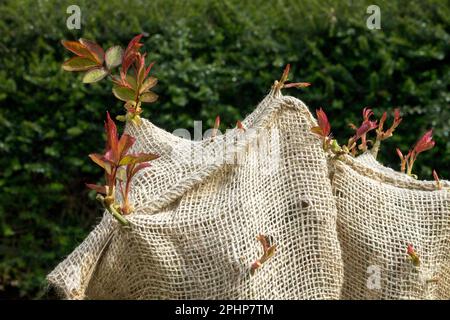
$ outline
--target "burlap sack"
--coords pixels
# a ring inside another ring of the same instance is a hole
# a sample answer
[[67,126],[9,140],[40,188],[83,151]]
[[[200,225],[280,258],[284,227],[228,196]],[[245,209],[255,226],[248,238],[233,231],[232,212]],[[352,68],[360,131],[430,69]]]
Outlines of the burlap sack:
[[[300,100],[272,91],[243,122],[246,131],[235,129],[213,139],[193,141],[176,137],[145,120],[139,128],[128,126],[126,131],[138,139],[133,150],[159,153],[161,157],[136,176],[131,197],[136,209],[128,218],[132,225],[131,230],[123,229],[108,214],[83,243],[48,275],[48,282],[70,299],[339,299],[343,275],[343,265],[336,230],[336,210],[328,174],[327,161],[319,140],[309,129],[316,124],[307,108]],[[255,239],[258,234],[269,236],[277,248],[275,255],[251,276],[249,267],[262,253],[261,244]],[[238,164],[213,160],[223,152],[229,161],[239,159]]]
[[[341,245],[345,270],[342,299],[450,299],[450,191],[437,189],[435,181],[420,181],[381,165],[368,153],[357,158],[345,157],[333,163],[334,170],[332,184],[338,210],[338,233]],[[407,244],[412,244],[420,259],[420,266],[414,266],[407,255]],[[445,189],[450,186],[449,182],[441,181]]]

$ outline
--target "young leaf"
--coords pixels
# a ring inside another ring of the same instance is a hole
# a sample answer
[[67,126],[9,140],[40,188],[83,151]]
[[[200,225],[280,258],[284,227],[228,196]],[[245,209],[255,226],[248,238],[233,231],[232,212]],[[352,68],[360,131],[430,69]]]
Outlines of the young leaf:
[[307,87],[311,85],[311,83],[305,82],[299,82],[297,83],[292,83],[284,84],[283,88],[302,88]]
[[119,46],[113,46],[106,51],[105,58],[107,68],[110,69],[114,68],[118,66],[122,63],[123,53],[123,49]]
[[104,124],[107,140],[106,151],[105,158],[107,154],[111,154],[113,163],[117,163],[119,160],[119,151],[118,147],[119,143],[117,128],[116,124],[114,122],[111,118],[109,113],[107,110],[106,117],[107,115],[106,120]]
[[135,98],[135,96],[134,91],[128,88],[119,86],[114,86],[112,90],[116,98],[119,98],[117,99],[127,102],[125,101],[134,100]]
[[82,38],[78,40],[82,45],[86,47],[86,48],[99,64],[103,64],[105,54],[102,48],[96,43],[90,40],[84,39]]
[[139,171],[143,169],[151,166],[151,164],[147,162],[143,162],[145,163],[141,163],[136,166],[133,171],[132,174],[133,175]]
[[63,63],[62,68],[67,71],[84,71],[88,70],[97,66],[96,62],[93,61],[87,58],[81,57],[73,57]]
[[118,144],[118,149],[119,157],[122,158],[128,151],[135,142],[135,138],[125,133],[120,137]]
[[138,34],[140,35],[136,35],[129,43],[127,47],[125,52],[125,56],[132,54],[133,52],[137,52],[139,49],[143,44],[138,42],[142,39],[143,34]]
[[239,120],[237,120],[236,127],[241,130],[246,131],[241,121]]
[[436,171],[433,169],[432,173],[438,190],[442,190],[442,185],[440,181],[439,177]]
[[158,95],[150,91],[145,93],[140,96],[140,100],[143,102],[151,103],[156,101],[158,99]]
[[105,186],[101,186],[93,184],[90,184],[86,183],[86,186],[91,189],[96,191],[98,193],[106,195],[107,191],[106,193],[106,188]]
[[140,153],[138,154],[129,154],[123,157],[119,163],[120,166],[125,165],[132,164],[141,163],[154,160],[160,157],[158,156],[160,155],[150,154]]
[[288,80],[288,78],[290,70],[290,64],[287,64],[283,72],[282,76],[280,80],[280,83],[283,84]]
[[88,58],[93,61],[95,61],[95,59],[86,47],[79,42],[77,41],[70,41],[62,40],[61,42],[64,47],[78,56]]
[[157,83],[157,78],[153,77],[148,77],[143,83],[140,89],[140,92],[141,94],[144,93],[154,87]]
[[123,122],[126,122],[126,116],[122,115],[118,115],[117,117],[116,115],[116,120]]
[[108,73],[109,72],[102,67],[99,68],[94,68],[90,70],[84,75],[83,79],[83,83],[93,83],[99,81],[105,77]]
[[101,167],[109,174],[111,173],[111,167],[109,163],[103,160],[103,156],[99,154],[90,154],[89,156],[93,162],[94,162]]
[[133,90],[136,90],[137,86],[137,83],[135,77],[130,74],[127,74],[126,77],[126,82],[130,85]]
[[220,125],[220,117],[218,114],[215,119],[214,127],[211,135],[211,138],[213,141],[216,136]]

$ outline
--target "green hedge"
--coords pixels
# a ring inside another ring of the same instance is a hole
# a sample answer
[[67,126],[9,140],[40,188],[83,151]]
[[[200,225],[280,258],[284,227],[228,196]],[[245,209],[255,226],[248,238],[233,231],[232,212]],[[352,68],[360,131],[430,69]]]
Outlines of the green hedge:
[[342,141],[352,133],[346,124],[360,121],[362,107],[371,106],[378,117],[382,111],[400,107],[405,117],[395,136],[384,143],[380,159],[398,169],[395,146],[405,150],[428,128],[434,127],[437,147],[419,157],[416,170],[422,178],[431,179],[431,169],[435,167],[443,177],[450,177],[449,107],[450,95],[448,89],[450,81],[449,46],[450,6],[448,1],[376,1],[381,9],[381,30],[369,30],[366,26],[366,7],[374,1],[199,1],[118,1],[76,1],[82,11],[82,29],[71,31],[66,28],[66,8],[74,1],[45,1],[7,0],[0,8],[0,166],[0,297],[45,298],[44,276],[83,239],[101,215],[101,211],[84,186],[84,182],[101,180],[101,173],[89,160],[86,154],[101,150],[104,144],[102,122],[107,108],[115,115],[123,112],[121,103],[114,99],[106,82],[88,86],[82,84],[78,75],[62,72],[60,63],[69,56],[58,42],[62,39],[92,38],[105,46],[126,43],[135,33],[146,32],[145,48],[156,63],[154,73],[160,80],[157,90],[161,100],[147,107],[143,115],[169,131],[182,127],[192,128],[194,119],[212,127],[215,115],[220,114],[224,126],[230,127],[246,115],[268,90],[273,80],[279,77],[285,64],[292,63],[294,80],[312,82],[314,86],[299,90],[293,89],[288,93],[299,97],[313,109],[323,106],[331,119],[334,136]]

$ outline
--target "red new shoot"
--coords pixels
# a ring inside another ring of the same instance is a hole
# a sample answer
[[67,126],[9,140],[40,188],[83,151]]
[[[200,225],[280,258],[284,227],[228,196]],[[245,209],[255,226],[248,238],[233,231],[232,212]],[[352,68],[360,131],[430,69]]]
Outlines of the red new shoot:
[[236,128],[245,132],[246,130],[243,125],[241,121],[239,120],[237,120],[236,124]]
[[412,172],[413,166],[419,154],[430,149],[434,147],[435,142],[432,138],[432,130],[429,130],[419,139],[412,149],[410,149],[407,155],[403,155],[401,151],[397,147],[396,151],[401,160],[401,171],[406,173],[411,176],[416,177]]
[[376,140],[372,149],[371,148],[371,152],[376,160],[381,142],[392,136],[394,131],[398,127],[402,120],[400,116],[400,110],[395,108],[394,113],[394,119],[392,124],[390,128],[385,131],[383,130],[384,124],[387,118],[387,114],[388,113],[384,112],[379,122],[378,127],[376,130]]
[[420,261],[419,257],[415,251],[415,250],[412,245],[413,244],[408,244],[407,247],[407,254],[409,257],[409,258],[413,265],[417,267],[420,266]]
[[256,239],[261,243],[263,249],[263,253],[261,257],[253,262],[250,268],[250,271],[251,275],[254,275],[257,269],[258,269],[269,259],[274,256],[276,249],[276,245],[270,243],[269,237],[261,234],[259,235],[258,235]]
[[[363,109],[363,121],[359,128],[353,125],[349,125],[355,130],[355,135],[350,138],[347,145],[347,149],[353,154],[351,155],[356,155],[356,146],[358,147],[358,149],[364,152],[368,150],[368,143],[372,141],[367,140],[367,133],[374,129],[378,127],[377,121],[370,120],[370,118],[373,114],[372,110],[367,107]],[[362,142],[357,146],[357,143],[360,138]]]
[[438,190],[442,190],[442,185],[440,181],[439,177],[436,171],[434,169],[432,172],[434,180],[435,180],[436,184]]
[[[76,41],[62,41],[63,46],[76,55],[76,56],[63,63],[63,69],[67,71],[81,71],[86,72],[83,78],[83,83],[91,83],[99,81],[108,75],[114,84],[113,89],[113,93],[116,98],[125,102],[124,106],[127,112],[125,116],[118,116],[117,119],[123,121],[131,121],[137,125],[141,123],[140,115],[142,112],[141,104],[155,102],[158,97],[155,93],[150,90],[157,84],[157,79],[149,75],[153,62],[147,66],[145,60],[147,53],[141,54],[139,50],[143,45],[140,41],[143,35],[141,34],[134,37],[128,45],[125,51],[119,46],[114,46],[110,48],[105,52],[99,45],[92,41],[84,39]],[[122,65],[118,75],[112,75],[112,70],[120,65]]]
[[211,141],[215,140],[214,139],[217,135],[219,129],[220,123],[220,117],[218,114],[215,119],[214,127],[211,134]]
[[318,124],[318,126],[312,127],[310,131],[321,137],[323,149],[326,151],[331,149],[335,154],[339,154],[343,153],[343,151],[335,139],[332,139],[331,130],[331,126],[329,122],[328,118],[322,108],[316,109],[316,113]]
[[285,88],[302,88],[307,87],[311,85],[311,83],[306,82],[288,83],[285,82],[288,80],[290,69],[290,64],[287,64],[280,79],[274,83],[275,88],[278,90]]
[[[105,129],[107,138],[105,154],[90,154],[89,157],[98,165],[104,169],[105,173],[105,180],[106,184],[102,186],[100,185],[86,184],[91,189],[97,191],[97,198],[108,211],[123,225],[129,225],[127,220],[122,216],[132,213],[133,209],[129,202],[129,195],[132,179],[138,171],[149,166],[148,162],[157,159],[158,155],[141,153],[135,154],[127,153],[135,142],[134,138],[127,134],[123,134],[119,140],[116,126],[107,111],[107,119],[105,123]],[[122,203],[117,203],[115,186],[119,184],[122,199]]]

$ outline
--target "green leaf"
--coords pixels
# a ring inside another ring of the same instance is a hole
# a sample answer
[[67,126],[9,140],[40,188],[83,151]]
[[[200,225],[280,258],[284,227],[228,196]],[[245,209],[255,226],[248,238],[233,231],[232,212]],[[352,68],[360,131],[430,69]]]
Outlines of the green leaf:
[[149,103],[155,102],[158,98],[158,95],[153,92],[150,91],[150,92],[145,93],[140,96],[140,101],[144,102]]
[[67,71],[84,71],[88,70],[97,66],[97,63],[87,58],[79,57],[73,57],[63,63],[62,68]]
[[123,122],[127,121],[126,120],[126,116],[122,115],[118,115],[117,117],[116,115],[116,120]]
[[113,46],[106,51],[105,58],[107,68],[110,69],[114,68],[118,66],[122,63],[123,53],[123,49],[119,46]]
[[96,43],[90,40],[81,38],[80,37],[79,41],[90,53],[97,61],[99,64],[103,64],[105,54],[102,48]]
[[141,94],[144,93],[152,88],[156,85],[158,81],[157,78],[153,77],[150,77],[145,80],[140,89],[140,92]]
[[140,163],[150,161],[157,159],[160,155],[150,154],[140,153],[138,154],[129,154],[122,158],[119,163],[120,166],[124,165]]
[[118,86],[117,85],[113,87],[112,91],[116,98],[118,98],[118,99],[126,102],[127,101],[134,100],[135,98],[135,94],[133,90],[129,88]]
[[108,73],[109,72],[105,69],[101,67],[99,68],[95,68],[90,70],[84,75],[83,79],[83,83],[93,83],[99,81],[105,77]]
[[126,76],[126,80],[131,86],[135,91],[137,87],[137,85],[136,78],[130,74],[127,74]]

